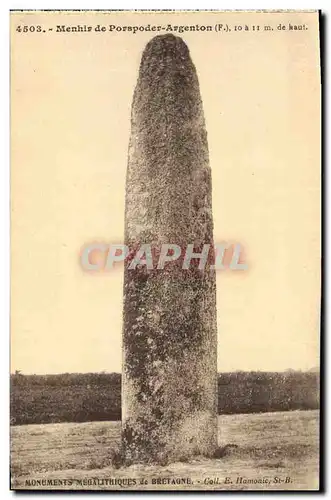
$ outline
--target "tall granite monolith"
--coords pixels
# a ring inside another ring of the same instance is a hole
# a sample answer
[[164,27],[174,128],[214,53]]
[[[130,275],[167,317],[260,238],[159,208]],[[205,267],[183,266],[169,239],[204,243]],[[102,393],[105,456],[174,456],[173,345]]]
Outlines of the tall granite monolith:
[[212,191],[206,130],[197,74],[186,45],[181,38],[170,35],[154,37],[147,45],[142,56],[137,83],[133,97],[126,188],[125,243],[133,254],[143,245],[151,245],[154,267],[141,264],[129,269],[130,258],[125,264],[124,282],[122,412],[122,446],[126,463],[166,463],[179,460],[186,460],[196,455],[212,456],[217,446],[217,352],[215,272],[209,258],[204,269],[199,269],[199,260],[192,261],[188,269],[183,269],[183,257],[167,263],[163,269],[156,269],[162,244],[177,244],[184,255],[188,245],[194,245],[194,251],[198,252],[208,243],[213,248]]

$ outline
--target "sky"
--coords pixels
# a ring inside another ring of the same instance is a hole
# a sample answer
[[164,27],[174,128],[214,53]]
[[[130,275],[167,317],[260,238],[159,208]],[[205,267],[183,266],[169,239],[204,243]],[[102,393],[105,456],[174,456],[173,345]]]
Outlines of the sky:
[[[93,274],[84,272],[80,265],[80,249],[89,242],[123,243],[125,178],[130,127],[130,108],[142,51],[151,37],[150,33],[73,34],[49,32],[43,38],[19,36],[15,29],[17,23],[27,24],[29,14],[12,14],[11,199],[11,371],[20,370],[24,373],[121,371],[122,297],[123,273],[121,268],[107,273]],[[308,16],[308,30],[298,33],[233,33],[223,37],[214,32],[201,34],[187,31],[182,35],[188,46],[198,74],[205,115],[212,173],[214,232],[214,242],[239,242],[244,248],[248,271],[218,271],[217,279],[218,367],[219,371],[309,369],[319,364],[320,252],[320,95],[317,15]],[[82,14],[39,14],[35,21],[48,28],[60,23],[82,24]],[[106,20],[105,14],[85,13],[84,23],[94,25],[101,23],[133,24],[137,20],[132,13],[121,14],[121,19]],[[196,13],[176,14],[175,24],[196,24]],[[301,14],[282,13],[271,19],[275,25],[291,17],[299,24]],[[151,12],[139,18],[139,24],[158,23],[159,19]],[[261,21],[257,13],[246,13],[245,21],[250,25]],[[241,14],[231,13],[230,23],[242,22]],[[213,22],[215,13],[208,13],[205,23]]]

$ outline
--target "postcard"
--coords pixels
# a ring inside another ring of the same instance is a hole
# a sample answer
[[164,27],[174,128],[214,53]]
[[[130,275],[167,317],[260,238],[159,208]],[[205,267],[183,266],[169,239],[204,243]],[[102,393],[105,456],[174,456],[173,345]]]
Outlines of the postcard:
[[136,491],[319,490],[320,329],[321,273],[321,17],[319,11],[63,11],[11,10],[11,421],[11,488],[15,490],[83,490]]

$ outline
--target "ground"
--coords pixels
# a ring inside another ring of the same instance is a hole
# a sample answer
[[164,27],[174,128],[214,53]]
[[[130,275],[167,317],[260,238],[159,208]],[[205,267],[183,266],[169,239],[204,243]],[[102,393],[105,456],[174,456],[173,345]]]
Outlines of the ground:
[[[97,489],[101,490],[118,489],[212,489],[221,490],[230,489],[243,490],[247,489],[306,490],[318,490],[318,446],[319,412],[312,410],[219,416],[219,441],[221,457],[216,459],[206,459],[200,456],[188,463],[177,463],[165,466],[147,466],[113,467],[113,450],[117,448],[120,438],[120,422],[96,422],[14,426],[11,430],[11,467],[12,489]],[[170,483],[174,480],[186,483],[179,486]],[[163,481],[163,485],[154,484],[158,481]],[[126,486],[130,479],[131,486]]]

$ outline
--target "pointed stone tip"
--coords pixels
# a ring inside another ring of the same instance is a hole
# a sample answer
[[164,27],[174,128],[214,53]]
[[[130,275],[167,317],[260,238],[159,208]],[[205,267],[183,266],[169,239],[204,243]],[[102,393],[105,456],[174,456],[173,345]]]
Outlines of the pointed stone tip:
[[141,61],[140,72],[142,74],[152,72],[160,74],[165,70],[177,68],[177,69],[185,67],[189,71],[191,70],[192,66],[189,50],[183,39],[172,34],[154,36],[147,44],[143,52]]
[[154,54],[166,53],[176,55],[188,55],[189,51],[187,46],[183,39],[179,37],[172,34],[168,34],[164,35],[158,35],[153,38],[148,42],[144,51],[145,56],[148,56]]
[[164,35],[158,35],[152,38],[148,43],[146,47],[146,48],[149,47],[153,48],[153,46],[171,47],[172,48],[176,47],[177,48],[186,48],[187,50],[187,45],[181,37],[173,35],[174,34],[166,34]]

